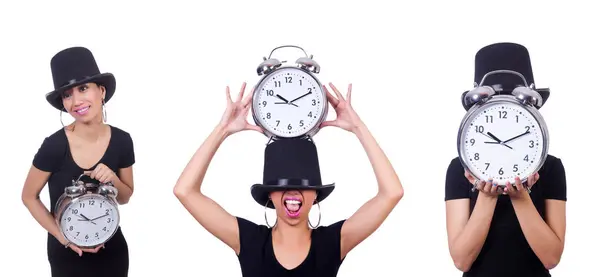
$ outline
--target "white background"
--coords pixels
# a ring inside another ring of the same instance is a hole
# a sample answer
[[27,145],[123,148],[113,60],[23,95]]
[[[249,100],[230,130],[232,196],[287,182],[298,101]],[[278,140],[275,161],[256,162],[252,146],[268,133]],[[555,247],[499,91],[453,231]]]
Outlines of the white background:
[[[551,97],[542,110],[551,132],[550,153],[563,159],[568,181],[568,219],[566,247],[561,263],[552,272],[553,276],[583,276],[596,270],[598,246],[597,195],[594,161],[600,153],[595,137],[599,120],[596,103],[600,100],[597,85],[600,42],[596,40],[599,21],[591,6],[569,1],[562,5],[516,1],[440,1],[382,2],[372,0],[353,5],[347,1],[208,1],[201,5],[168,0],[164,4],[100,1],[3,2],[0,7],[0,90],[2,94],[0,164],[4,196],[0,204],[3,212],[0,276],[50,276],[46,253],[46,231],[35,222],[20,200],[21,189],[33,157],[44,138],[60,128],[59,113],[46,102],[43,95],[53,89],[49,63],[52,56],[63,48],[80,45],[92,50],[102,71],[114,72],[117,82],[116,96],[107,104],[108,122],[131,133],[136,147],[135,192],[129,204],[122,206],[122,226],[130,248],[130,276],[168,275],[173,276],[241,276],[235,253],[203,229],[176,200],[171,189],[192,154],[218,122],[225,106],[224,89],[227,84],[236,92],[244,80],[252,87],[258,80],[255,69],[272,48],[286,43],[303,46],[323,66],[319,78],[343,88],[352,81],[354,106],[386,152],[397,171],[405,188],[405,197],[377,232],[351,252],[340,269],[339,276],[460,276],[448,253],[445,228],[444,183],[447,165],[457,154],[455,139],[464,111],[458,97],[472,86],[475,51],[487,44],[504,41],[518,42],[530,48],[537,87],[552,87]],[[377,186],[368,160],[358,140],[350,133],[334,128],[322,130],[316,138],[324,181],[338,184],[333,194],[322,204],[324,225],[347,217],[376,193]],[[263,209],[249,196],[250,185],[261,181],[265,137],[255,132],[244,132],[228,139],[216,154],[204,183],[206,193],[231,213],[263,224]],[[48,205],[48,191],[44,189],[42,199]],[[296,52],[289,52],[288,60],[296,60]]]

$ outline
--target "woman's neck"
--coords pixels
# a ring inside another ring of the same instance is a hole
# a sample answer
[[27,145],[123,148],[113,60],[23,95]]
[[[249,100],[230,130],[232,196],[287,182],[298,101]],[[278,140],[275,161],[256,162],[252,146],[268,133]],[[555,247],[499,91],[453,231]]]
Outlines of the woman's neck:
[[104,133],[106,125],[102,122],[90,122],[88,123],[74,122],[72,126],[71,131],[79,137],[83,138],[87,141],[95,141],[99,139]]
[[301,223],[295,226],[291,226],[284,223],[278,223],[273,229],[273,237],[276,241],[290,243],[306,243],[307,240],[310,240],[312,230],[308,226],[307,224],[303,224]]

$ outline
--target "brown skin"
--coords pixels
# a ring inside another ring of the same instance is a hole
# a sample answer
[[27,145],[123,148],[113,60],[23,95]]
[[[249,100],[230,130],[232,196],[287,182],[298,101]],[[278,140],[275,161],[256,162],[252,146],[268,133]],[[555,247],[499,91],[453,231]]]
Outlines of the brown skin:
[[[304,190],[300,191],[294,190],[292,191],[278,191],[270,193],[270,198],[273,202],[277,215],[277,223],[273,228],[272,232],[273,238],[273,247],[275,255],[282,266],[288,269],[293,269],[303,262],[307,257],[310,250],[311,242],[311,230],[308,224],[308,217],[316,197],[316,191],[312,190]],[[300,209],[300,215],[296,218],[291,218],[287,216],[283,200],[287,196],[301,197],[302,201],[302,205]]]
[[[102,122],[102,105],[105,94],[105,88],[93,83],[88,83],[68,89],[62,95],[65,111],[75,118],[75,122],[64,128],[68,139],[74,161],[82,168],[90,168],[103,156],[110,139],[110,127]],[[39,195],[49,179],[51,172],[45,172],[31,165],[22,192],[22,200],[24,204],[38,223],[64,245],[69,242],[61,235],[58,225],[53,216],[40,200]],[[133,176],[132,167],[119,169],[120,178],[104,164],[98,164],[94,171],[87,171],[83,173],[101,182],[107,182],[112,181],[119,192],[117,200],[121,205],[127,203],[133,192]],[[83,252],[96,253],[104,246],[102,245],[94,249],[82,249],[70,244],[70,248],[81,256]],[[80,117],[75,111],[89,105],[88,113]]]
[[[546,200],[546,220],[542,219],[535,207],[526,189],[518,178],[515,179],[515,188],[508,181],[503,189],[494,185],[490,182],[480,181],[476,183],[476,179],[465,170],[465,176],[471,184],[475,184],[478,191],[478,198],[471,216],[469,199],[459,199],[446,201],[446,219],[449,251],[456,267],[463,272],[469,271],[473,263],[479,254],[487,236],[496,204],[498,194],[504,194],[509,195],[517,216],[518,221],[527,241],[534,252],[547,269],[553,269],[560,261],[564,247],[566,224],[566,202],[557,200]],[[527,179],[531,188],[539,181],[539,174],[535,173]]]
[[[230,214],[216,202],[202,192],[202,184],[210,163],[216,152],[225,139],[235,133],[247,130],[262,132],[261,128],[247,122],[253,91],[244,98],[245,82],[234,102],[227,86],[226,93],[227,106],[220,122],[197,150],[178,179],[173,191],[175,195],[184,207],[205,229],[234,250],[238,256],[240,252],[239,230],[236,218]],[[343,97],[334,84],[329,84],[335,96],[324,87],[329,102],[335,110],[337,119],[323,123],[322,127],[333,126],[343,129],[354,134],[363,147],[370,161],[377,181],[378,193],[359,208],[351,217],[346,220],[341,230],[340,250],[342,259],[355,247],[375,231],[384,221],[403,196],[404,190],[391,164],[371,133],[353,110],[351,103],[351,84],[348,88],[347,96]],[[310,248],[310,230],[305,220],[312,203],[315,197],[314,192],[302,191],[305,198],[301,219],[288,220],[285,214],[281,218],[282,206],[281,200],[274,201],[280,222],[273,228],[273,247],[278,262],[286,268],[295,268],[304,260]],[[278,193],[271,193],[272,199],[282,199]]]

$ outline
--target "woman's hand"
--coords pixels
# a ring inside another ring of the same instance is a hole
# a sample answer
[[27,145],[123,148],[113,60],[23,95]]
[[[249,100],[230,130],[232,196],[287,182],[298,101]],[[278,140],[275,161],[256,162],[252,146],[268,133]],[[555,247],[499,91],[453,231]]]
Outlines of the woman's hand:
[[330,121],[326,121],[321,124],[321,127],[331,126],[335,126],[343,129],[350,132],[355,132],[357,128],[363,124],[359,117],[353,109],[351,103],[351,98],[352,84],[349,84],[347,94],[345,99],[335,86],[331,83],[328,84],[337,96],[332,95],[324,85],[323,88],[327,95],[327,100],[332,106],[335,110],[337,116],[335,120]]
[[100,249],[104,248],[104,244],[100,245],[95,248],[91,249],[83,249],[65,240],[66,241],[61,241],[62,244],[65,245],[66,248],[69,248],[80,256],[82,256],[84,252],[87,253],[97,253]]
[[89,176],[90,178],[98,180],[101,183],[107,183],[111,182],[115,184],[118,178],[116,174],[109,167],[104,164],[100,163],[96,167],[93,171],[84,171],[84,174]]
[[486,181],[482,180],[477,181],[475,177],[471,175],[466,169],[464,174],[471,184],[473,184],[477,190],[481,192],[485,195],[491,197],[496,197],[504,192],[501,188],[498,188],[497,184],[492,182],[491,180]]
[[230,135],[243,130],[254,130],[260,132],[264,131],[260,127],[248,123],[247,116],[251,106],[250,104],[254,90],[252,90],[244,99],[243,96],[246,87],[246,83],[244,82],[237,97],[235,102],[232,101],[228,85],[226,89],[226,98],[227,104],[226,109],[218,126],[225,131],[227,135]]
[[[512,199],[519,199],[523,197],[524,195],[528,194],[528,189],[522,184],[521,180],[517,177],[516,179],[515,177],[515,182],[514,187],[511,185],[507,185],[505,189],[504,188],[504,193],[509,195]],[[527,179],[527,184],[528,188],[531,188],[539,179],[539,173],[536,172],[536,173],[531,176],[530,175]]]

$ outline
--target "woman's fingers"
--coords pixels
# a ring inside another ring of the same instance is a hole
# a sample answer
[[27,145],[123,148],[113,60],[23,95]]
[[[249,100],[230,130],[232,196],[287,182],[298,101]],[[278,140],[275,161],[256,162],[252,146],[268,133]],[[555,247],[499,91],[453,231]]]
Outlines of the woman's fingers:
[[329,83],[329,85],[336,95],[339,101],[344,100],[344,98],[337,88],[331,83]]
[[332,126],[337,127],[338,125],[336,120],[332,120],[330,121],[326,121],[322,122],[320,127],[323,128],[323,127],[327,127]]
[[239,92],[236,102],[240,102],[243,98],[243,97],[245,90],[246,86],[246,82],[243,82],[242,86]]
[[226,86],[226,100],[228,104],[231,104],[232,102],[231,96],[230,94],[230,90],[229,86]]
[[250,92],[242,102],[242,106],[245,107],[249,107],[249,103],[250,103],[253,96],[254,90],[254,88],[253,87],[250,91]]
[[352,86],[351,82],[348,86],[347,96],[346,97],[346,101],[349,103],[351,103],[351,94],[352,90]]
[[263,132],[262,128],[256,125],[255,125],[248,123],[247,123],[245,127],[246,130],[253,130],[261,133]]
[[326,87],[326,86],[323,85],[323,88],[326,93],[327,100],[331,103],[334,108],[338,105],[340,101],[334,96],[332,95]]

